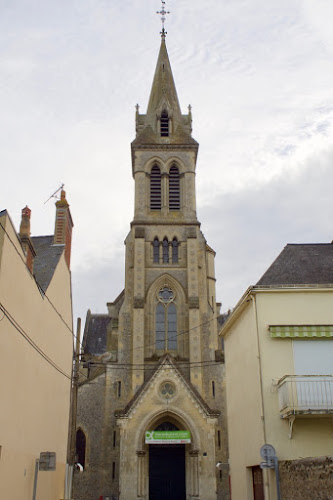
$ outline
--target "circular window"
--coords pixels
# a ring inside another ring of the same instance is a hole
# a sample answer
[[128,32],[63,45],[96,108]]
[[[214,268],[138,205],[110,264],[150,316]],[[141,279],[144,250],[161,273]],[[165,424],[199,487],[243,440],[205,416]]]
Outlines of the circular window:
[[158,297],[160,301],[166,304],[170,302],[174,299],[174,294],[171,288],[170,288],[165,285],[165,286],[161,288],[158,294]]
[[173,397],[175,395],[176,391],[175,385],[171,382],[170,381],[166,381],[161,384],[160,389],[159,391],[161,396],[165,399],[169,399]]

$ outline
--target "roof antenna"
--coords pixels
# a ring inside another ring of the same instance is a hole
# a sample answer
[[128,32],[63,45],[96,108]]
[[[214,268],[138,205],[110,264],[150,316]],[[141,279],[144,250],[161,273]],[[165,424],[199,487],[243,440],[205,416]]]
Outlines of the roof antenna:
[[58,198],[56,195],[59,191],[63,189],[64,185],[63,182],[60,187],[43,203],[46,204],[51,198],[55,198],[59,199]]
[[162,27],[162,31],[160,32],[162,39],[165,39],[167,33],[165,30],[164,24],[166,19],[166,14],[170,14],[170,11],[166,11],[165,8],[165,0],[162,0],[162,5],[161,10],[156,12],[156,13],[161,15]]

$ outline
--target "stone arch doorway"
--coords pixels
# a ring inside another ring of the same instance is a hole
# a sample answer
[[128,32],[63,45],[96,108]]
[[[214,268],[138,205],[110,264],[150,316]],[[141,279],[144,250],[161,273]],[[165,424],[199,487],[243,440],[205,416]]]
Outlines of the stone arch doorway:
[[[195,497],[199,495],[200,482],[199,473],[199,464],[200,434],[190,416],[179,410],[169,407],[167,411],[163,410],[153,415],[147,415],[137,430],[136,434],[137,440],[135,439],[137,446],[136,454],[137,458],[136,464],[137,470],[137,497],[147,500],[152,500],[149,494],[149,477],[152,470],[149,466],[149,461],[151,449],[151,445],[145,442],[146,433],[154,430],[166,422],[175,426],[180,430],[185,430],[190,431],[191,439],[191,443],[178,446],[179,453],[185,453],[181,459],[185,466],[185,490],[187,497]],[[160,491],[156,499],[160,500],[165,499]],[[169,458],[172,459],[172,452],[170,451]],[[171,500],[175,500],[175,496],[171,496]],[[156,456],[157,461],[161,458]]]
[[[185,444],[149,444],[149,500],[186,500],[186,484],[185,461]],[[153,430],[158,431],[175,431],[182,430],[173,423],[166,419]]]

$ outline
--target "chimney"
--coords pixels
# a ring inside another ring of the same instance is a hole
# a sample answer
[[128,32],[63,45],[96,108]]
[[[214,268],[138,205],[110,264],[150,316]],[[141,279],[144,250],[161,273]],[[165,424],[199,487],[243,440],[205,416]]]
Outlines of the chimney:
[[54,240],[54,244],[61,244],[65,245],[65,258],[68,268],[70,268],[71,248],[72,233],[73,223],[69,208],[69,205],[66,199],[66,193],[62,188],[61,193],[61,199],[56,202],[56,216],[55,225]]
[[27,206],[22,209],[22,215],[19,234],[26,257],[26,264],[31,274],[33,273],[33,262],[36,255],[30,236],[30,223],[31,211]]

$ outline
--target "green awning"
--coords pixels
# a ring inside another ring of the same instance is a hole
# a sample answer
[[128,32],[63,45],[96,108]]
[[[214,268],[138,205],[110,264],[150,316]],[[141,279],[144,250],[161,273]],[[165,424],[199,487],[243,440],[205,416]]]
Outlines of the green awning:
[[270,325],[269,328],[270,336],[273,338],[321,338],[325,337],[328,338],[333,337],[333,325],[292,325],[274,326]]

